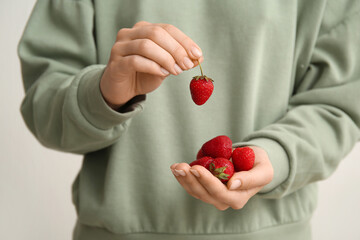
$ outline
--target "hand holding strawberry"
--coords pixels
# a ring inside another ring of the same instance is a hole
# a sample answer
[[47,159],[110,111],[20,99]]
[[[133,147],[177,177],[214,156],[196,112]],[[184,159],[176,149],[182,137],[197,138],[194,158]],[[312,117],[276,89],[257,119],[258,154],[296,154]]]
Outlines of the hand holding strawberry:
[[[232,154],[232,142],[229,137],[224,135],[219,136],[215,137],[203,144],[201,148],[197,154],[197,160],[190,163],[190,166],[196,165],[200,165],[204,167],[210,171],[210,172],[224,183],[225,183],[230,179],[234,172],[234,167],[233,163],[229,160]],[[202,163],[206,160],[206,164]]]
[[120,29],[117,35],[116,40],[111,50],[109,60],[101,79],[100,84],[100,89],[103,97],[110,107],[117,110],[135,96],[147,94],[157,89],[169,74],[178,75],[185,70],[188,70],[194,67],[203,60],[202,54],[198,45],[175,26],[168,24],[155,24],[142,21],[137,23],[131,28],[124,28]]
[[191,166],[186,163],[178,163],[174,164],[170,167],[175,176],[178,181],[189,194],[196,198],[213,205],[220,210],[225,210],[230,207],[234,209],[240,209],[245,206],[248,200],[253,196],[272,180],[273,176],[273,167],[266,152],[260,147],[251,146],[250,148],[254,151],[255,159],[254,165],[252,169],[248,171],[235,172],[226,185],[224,184],[207,169],[205,167],[198,165]]

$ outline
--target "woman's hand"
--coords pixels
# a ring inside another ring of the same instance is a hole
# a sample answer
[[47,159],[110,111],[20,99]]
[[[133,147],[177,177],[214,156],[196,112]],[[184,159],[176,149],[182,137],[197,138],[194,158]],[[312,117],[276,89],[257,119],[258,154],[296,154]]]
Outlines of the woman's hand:
[[170,167],[177,180],[190,195],[205,202],[213,205],[220,210],[225,210],[230,207],[234,209],[239,209],[243,208],[250,198],[260,191],[263,187],[272,181],[273,177],[273,168],[266,152],[261,148],[253,146],[249,146],[255,151],[255,161],[254,166],[251,170],[247,171],[236,172],[228,182],[226,186],[210,172],[202,166],[196,165],[191,167],[186,163],[178,163],[174,164]]
[[131,28],[123,28],[118,32],[116,41],[112,48],[110,57],[100,83],[100,88],[104,98],[109,105],[114,109],[120,107],[135,96],[145,94],[154,90],[160,86],[162,82],[169,74],[178,75],[184,70],[190,69],[197,65],[199,61],[203,60],[200,48],[187,36],[177,28],[172,25],[166,24],[154,24],[142,21],[137,23]]

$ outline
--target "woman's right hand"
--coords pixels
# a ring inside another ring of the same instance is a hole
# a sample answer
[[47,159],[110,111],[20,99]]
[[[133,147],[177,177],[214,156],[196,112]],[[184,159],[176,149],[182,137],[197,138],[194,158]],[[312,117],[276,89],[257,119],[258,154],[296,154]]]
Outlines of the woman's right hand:
[[142,21],[137,23],[131,28],[123,28],[118,32],[116,41],[112,48],[110,57],[100,83],[100,88],[103,96],[108,105],[114,109],[118,109],[135,96],[145,94],[153,91],[159,87],[163,81],[169,74],[178,75],[184,70],[190,69],[194,67],[203,60],[201,51],[197,44],[177,28],[169,24],[154,24]]

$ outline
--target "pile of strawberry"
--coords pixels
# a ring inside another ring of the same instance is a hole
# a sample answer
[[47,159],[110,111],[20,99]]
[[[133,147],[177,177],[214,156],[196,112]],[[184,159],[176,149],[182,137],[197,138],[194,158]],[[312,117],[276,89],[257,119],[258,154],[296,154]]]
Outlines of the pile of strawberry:
[[197,155],[196,160],[190,163],[190,166],[196,165],[200,165],[204,167],[209,170],[212,174],[224,183],[225,183],[232,177],[235,172],[243,171],[247,171],[251,169],[254,165],[255,155],[253,150],[249,147],[242,147],[236,148],[233,152],[232,145],[232,140],[228,136],[222,135],[214,138],[210,140],[203,144]]

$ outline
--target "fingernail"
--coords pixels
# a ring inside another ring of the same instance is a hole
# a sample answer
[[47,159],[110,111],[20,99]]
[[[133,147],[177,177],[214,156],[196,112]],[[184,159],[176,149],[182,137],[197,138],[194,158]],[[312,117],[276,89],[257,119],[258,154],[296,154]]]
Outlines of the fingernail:
[[197,177],[200,177],[200,175],[198,171],[193,169],[190,169],[190,172]]
[[184,65],[189,69],[193,67],[194,65],[194,64],[188,57],[184,57]]
[[179,176],[180,175],[176,172],[174,171],[176,170],[171,170],[172,172],[175,176]]
[[240,187],[241,185],[241,181],[237,179],[238,180],[234,180],[230,187],[230,190],[234,190]]
[[194,56],[195,57],[200,58],[202,55],[201,51],[196,47],[193,47],[191,51]]
[[186,176],[186,174],[184,170],[179,170],[175,169],[175,172],[182,176]]
[[169,75],[169,72],[165,69],[161,67],[160,69],[163,74],[165,75]]
[[175,63],[174,68],[175,70],[177,74],[178,74],[182,73],[182,69],[176,64]]

